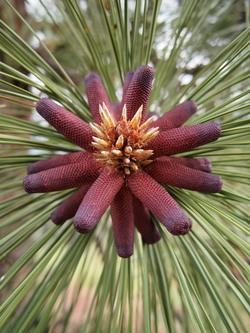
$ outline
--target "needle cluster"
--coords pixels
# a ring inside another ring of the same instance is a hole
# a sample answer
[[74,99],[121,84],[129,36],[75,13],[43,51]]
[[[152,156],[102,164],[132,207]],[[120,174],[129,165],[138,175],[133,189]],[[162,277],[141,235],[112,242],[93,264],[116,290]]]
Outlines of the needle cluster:
[[28,175],[24,181],[24,188],[28,193],[58,191],[77,187],[75,192],[62,202],[51,215],[51,219],[59,226],[74,216],[73,223],[78,232],[85,233],[92,231],[109,206],[111,207],[111,216],[118,255],[126,258],[133,254],[135,228],[140,232],[144,243],[151,244],[157,242],[161,237],[151,217],[151,213],[174,235],[185,235],[191,228],[193,223],[161,184],[165,184],[189,190],[211,193],[219,192],[223,183],[219,176],[211,174],[211,162],[206,158],[189,158],[172,156],[217,140],[221,134],[221,128],[217,123],[211,122],[187,126],[181,126],[196,112],[196,104],[192,101],[187,101],[175,107],[160,117],[146,115],[154,73],[150,66],[142,66],[133,72],[128,72],[125,78],[121,103],[110,103],[100,77],[95,73],[90,73],[85,78],[87,96],[94,123],[89,124],[48,98],[44,98],[38,101],[36,109],[56,130],[84,150],[78,152],[57,156],[33,163],[28,168]]

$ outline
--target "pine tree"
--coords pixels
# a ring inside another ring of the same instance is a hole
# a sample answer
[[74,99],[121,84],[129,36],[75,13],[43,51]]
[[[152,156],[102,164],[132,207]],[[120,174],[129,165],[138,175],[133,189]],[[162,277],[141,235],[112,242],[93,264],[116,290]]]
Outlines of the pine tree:
[[[0,157],[1,193],[0,214],[1,238],[0,242],[1,282],[0,332],[214,332],[247,332],[247,313],[249,309],[249,297],[247,286],[249,247],[247,243],[249,232],[249,199],[248,195],[249,175],[249,66],[250,52],[249,5],[247,1],[206,0],[162,1],[118,1],[42,0],[31,2],[4,0],[1,5],[0,38],[1,81],[0,94]],[[128,259],[118,257],[115,248],[109,210],[105,212],[94,231],[85,235],[76,232],[70,220],[59,227],[51,223],[50,214],[73,190],[39,194],[26,194],[22,184],[28,164],[53,156],[80,151],[78,147],[37,116],[34,105],[42,97],[49,97],[87,122],[92,121],[85,93],[83,77],[91,72],[99,73],[111,101],[116,102],[122,98],[122,86],[126,72],[135,70],[142,65],[154,67],[155,77],[150,99],[149,111],[164,114],[176,105],[187,100],[195,100],[199,111],[189,119],[185,126],[212,121],[220,122],[223,134],[219,140],[183,153],[178,156],[210,159],[214,174],[224,178],[221,193],[201,193],[166,185],[167,190],[193,222],[192,230],[184,236],[173,236],[152,216],[163,238],[154,245],[146,245],[136,231],[134,255]]]

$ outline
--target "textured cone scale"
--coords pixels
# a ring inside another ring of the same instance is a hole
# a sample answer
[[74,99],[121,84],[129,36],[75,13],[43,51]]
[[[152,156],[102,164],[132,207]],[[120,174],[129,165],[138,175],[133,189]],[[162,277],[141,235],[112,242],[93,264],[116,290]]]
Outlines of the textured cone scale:
[[216,193],[220,191],[222,186],[222,180],[219,176],[208,173],[198,170],[193,169],[177,163],[174,163],[173,160],[167,157],[156,159],[153,163],[146,167],[145,171],[158,182],[163,183],[177,187],[197,191],[211,193]]
[[177,203],[160,183],[195,191],[213,193],[221,191],[222,181],[219,176],[211,174],[212,166],[207,157],[199,158],[168,156],[181,153],[217,140],[221,134],[220,125],[212,122],[183,127],[184,123],[197,111],[195,101],[187,101],[175,107],[161,117],[153,111],[146,115],[154,74],[153,69],[148,66],[141,66],[135,71],[128,72],[125,77],[121,103],[111,103],[99,75],[92,72],[85,77],[86,91],[90,109],[94,122],[89,124],[48,98],[41,99],[37,104],[37,110],[56,130],[85,151],[56,156],[31,164],[28,168],[28,174],[23,183],[25,190],[30,193],[58,191],[73,188],[78,188],[64,200],[51,214],[52,221],[59,226],[72,217],[76,231],[84,234],[92,231],[109,206],[111,206],[111,216],[116,248],[119,256],[127,258],[133,254],[135,229],[139,232],[144,243],[152,244],[160,240],[161,236],[151,218],[152,214],[174,235],[184,235],[191,229],[192,223]]
[[112,103],[112,107],[113,111],[112,113],[114,117],[114,119],[118,121],[121,117],[123,106],[124,106],[127,93],[127,91],[128,89],[134,74],[134,71],[130,71],[126,73],[124,80],[123,90],[123,94],[121,103]]
[[159,127],[159,131],[165,131],[170,129],[179,127],[183,125],[196,111],[197,109],[196,103],[193,101],[187,101],[183,103],[179,105],[178,105],[154,122],[152,126],[157,127]]
[[92,136],[92,131],[88,123],[85,122],[75,115],[47,98],[41,98],[37,103],[36,108],[39,114],[51,124],[56,130],[67,138],[72,142],[86,150],[93,151],[91,144]]
[[65,200],[52,212],[51,217],[52,220],[55,224],[60,225],[67,221],[69,219],[75,216],[76,213],[80,205],[84,198],[84,197],[90,188],[91,187],[91,183],[84,185],[72,194]]
[[166,131],[161,132],[156,138],[149,143],[148,148],[154,150],[154,157],[157,157],[165,155],[171,155],[181,153],[217,140],[221,134],[221,130],[220,126],[216,123],[212,122],[200,124],[190,126],[177,128]]
[[112,109],[109,100],[101,79],[99,75],[95,73],[91,73],[85,76],[86,92],[88,100],[89,105],[94,122],[98,123],[99,125],[101,122],[101,118],[99,112],[99,105],[103,103],[104,102],[111,111]]
[[161,236],[158,230],[152,220],[149,212],[147,208],[133,195],[134,217],[134,223],[139,232],[141,233],[143,241],[148,244],[153,244],[160,240]]
[[65,165],[72,164],[82,161],[85,159],[90,158],[93,156],[87,152],[75,152],[77,153],[72,153],[53,157],[30,164],[27,170],[27,173],[30,174],[36,173],[42,171],[54,168]]
[[87,233],[92,230],[109,206],[117,193],[123,185],[123,179],[122,175],[117,172],[113,172],[103,171],[98,178],[93,184],[80,205],[73,222],[76,229],[81,233]]
[[180,164],[186,166],[190,168],[199,170],[207,172],[211,172],[212,170],[211,162],[206,158],[195,158],[177,157],[170,157],[164,156],[166,157],[161,157],[161,160],[165,160],[164,159],[171,161],[169,160],[172,160],[172,162]]
[[127,186],[123,186],[117,194],[111,204],[111,215],[113,227],[115,242],[118,254],[122,257],[126,258],[131,256],[133,254],[134,238],[134,222],[133,205],[131,192],[129,190]]
[[43,193],[47,192],[58,191],[78,187],[86,183],[90,182],[94,180],[98,177],[98,173],[99,167],[98,163],[92,160],[84,160],[81,162],[61,166],[54,168],[38,172],[38,173],[28,175],[24,180],[24,186],[25,190],[29,193]]
[[134,71],[130,71],[126,73],[124,81],[123,90],[122,103],[122,107],[126,102],[126,98],[128,89],[133,78],[135,72]]
[[154,73],[152,69],[148,66],[140,66],[135,72],[133,76],[130,84],[127,91],[125,99],[125,103],[127,107],[128,113],[128,119],[132,119],[132,118],[140,106],[143,105],[143,110],[142,117],[143,121],[146,115],[148,103],[152,86],[152,82],[154,77]]
[[134,175],[128,176],[128,183],[133,193],[159,220],[167,229],[171,233],[175,235],[182,235],[187,233],[191,229],[192,223],[190,219],[186,216],[179,206],[163,187],[159,184],[151,177],[150,177],[146,172],[142,171]]

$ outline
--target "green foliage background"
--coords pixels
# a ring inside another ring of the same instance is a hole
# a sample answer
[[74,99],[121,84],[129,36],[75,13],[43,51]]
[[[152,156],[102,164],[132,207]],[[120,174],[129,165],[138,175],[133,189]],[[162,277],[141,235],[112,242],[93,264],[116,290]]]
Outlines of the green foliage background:
[[[23,12],[19,2],[3,0],[0,4],[1,11],[0,32],[0,115],[1,235],[0,245],[2,303],[0,309],[0,332],[221,332],[247,332],[249,307],[248,268],[249,247],[247,242],[249,233],[249,81],[250,50],[249,1],[216,0],[154,1],[117,1],[39,0],[37,6],[32,1]],[[194,222],[192,231],[184,237],[174,237],[161,228],[162,240],[154,246],[143,245],[137,233],[134,256],[126,260],[117,258],[108,211],[103,217],[94,231],[84,236],[75,232],[70,221],[58,229],[50,220],[50,213],[72,190],[45,194],[26,194],[21,185],[29,163],[64,152],[75,151],[79,149],[51,128],[33,116],[34,103],[42,96],[49,96],[87,121],[91,120],[83,85],[83,76],[93,70],[100,74],[112,101],[119,101],[124,73],[143,64],[149,64],[155,68],[155,79],[150,102],[150,110],[164,114],[173,106],[187,99],[194,99],[198,105],[198,112],[187,124],[193,124],[212,120],[220,122],[224,134],[218,141],[182,154],[182,156],[202,156],[211,158],[214,173],[222,176],[224,180],[223,190],[218,194],[203,194],[166,186]]]

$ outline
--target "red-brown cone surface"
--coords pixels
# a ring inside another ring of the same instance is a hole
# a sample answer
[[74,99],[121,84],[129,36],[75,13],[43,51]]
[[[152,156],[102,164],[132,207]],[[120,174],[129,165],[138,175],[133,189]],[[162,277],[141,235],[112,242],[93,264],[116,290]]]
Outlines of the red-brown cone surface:
[[139,107],[143,104],[142,120],[144,120],[147,111],[148,103],[152,86],[152,82],[154,77],[154,73],[152,69],[148,66],[140,66],[135,72],[133,76],[130,84],[127,91],[125,99],[125,103],[127,107],[128,117],[129,120],[132,119]]
[[161,236],[152,219],[148,210],[142,203],[139,199],[133,195],[134,218],[134,224],[137,229],[141,234],[143,241],[148,244],[153,244],[160,240]]
[[154,122],[152,126],[156,127],[160,127],[159,128],[160,131],[164,131],[182,126],[197,110],[197,106],[195,102],[190,100],[178,105],[169,111],[164,115]]
[[133,253],[134,239],[134,220],[133,207],[132,196],[130,191],[127,186],[123,186],[116,195],[114,199],[111,204],[111,215],[113,227],[115,242],[118,254],[122,257],[126,258],[130,257]]
[[159,220],[167,229],[171,233],[175,235],[182,235],[187,233],[191,229],[192,223],[190,219],[186,216],[179,206],[163,187],[145,172],[142,171],[134,175],[128,176],[128,184],[134,194]]
[[110,205],[113,200],[115,196],[122,186],[124,181],[122,175],[117,172],[111,172],[104,170],[93,184],[90,189],[85,196],[83,200],[78,209],[73,222],[75,227],[78,232],[83,233],[87,233],[91,231],[95,226]]
[[84,160],[88,158],[92,158],[92,154],[91,154],[87,152],[74,152],[76,153],[71,153],[52,157],[45,160],[38,161],[29,165],[27,171],[28,174],[38,173],[38,172],[54,168],[65,165],[72,164],[83,161]]
[[161,132],[157,137],[148,144],[148,149],[154,150],[154,158],[161,156],[166,155],[171,155],[181,153],[217,140],[221,134],[221,127],[217,123],[213,122],[207,122],[209,123],[204,123],[190,126],[177,128],[166,131]]
[[84,197],[90,188],[92,184],[90,183],[89,183],[84,185],[72,194],[66,199],[52,212],[51,217],[52,220],[55,224],[60,225],[67,221],[69,219],[75,216],[76,213]]
[[93,148],[91,144],[92,138],[93,133],[89,124],[80,119],[79,117],[72,113],[55,103],[51,100],[47,98],[42,98],[37,102],[36,109],[40,115],[50,123],[56,130],[67,138],[72,142],[84,149],[89,151],[93,151]]
[[130,71],[126,73],[124,80],[123,90],[122,103],[122,107],[125,103],[125,102],[127,94],[128,89],[133,78],[135,72],[134,71]]
[[164,156],[160,159],[163,160],[166,158],[167,160],[171,160],[175,163],[177,163],[186,166],[190,168],[199,170],[207,172],[211,172],[212,170],[211,162],[206,158],[197,158],[179,157],[170,157]]
[[101,118],[99,112],[99,105],[102,105],[103,101],[105,103],[109,110],[112,110],[110,102],[100,77],[97,73],[91,73],[85,76],[85,78],[86,92],[90,109],[94,122],[100,124],[101,122]]
[[85,78],[87,96],[91,113],[95,123],[89,124],[48,98],[41,99],[37,104],[37,111],[61,134],[86,151],[57,156],[33,163],[28,168],[28,175],[23,182],[25,190],[30,193],[59,191],[64,189],[79,188],[69,196],[51,213],[51,218],[55,224],[60,225],[74,216],[73,225],[81,233],[91,232],[109,206],[111,206],[111,215],[117,252],[119,256],[126,258],[133,254],[134,236],[135,227],[139,232],[145,244],[152,244],[160,240],[161,236],[151,218],[152,213],[173,235],[184,235],[191,229],[192,223],[182,210],[178,204],[158,182],[195,191],[214,193],[220,191],[223,182],[219,176],[211,174],[212,167],[208,158],[197,158],[169,156],[181,153],[217,140],[221,134],[220,126],[213,122],[181,127],[196,111],[195,101],[187,101],[175,107],[160,118],[154,111],[146,115],[154,73],[150,66],[141,66],[135,71],[126,73],[123,88],[122,103],[111,103],[98,74],[90,73]]
[[127,72],[124,79],[123,90],[122,100],[120,104],[119,102],[112,103],[113,115],[116,121],[118,121],[121,117],[122,109],[125,103],[126,95],[127,95],[127,91],[132,80],[134,73],[134,71],[131,71]]
[[145,169],[146,172],[158,182],[181,188],[188,189],[193,191],[197,191],[211,193],[216,193],[220,191],[222,185],[222,181],[221,177],[195,169],[193,169],[177,163],[174,163],[172,159],[165,157],[156,159],[155,159],[153,163],[149,164]]
[[98,162],[93,161],[89,162],[89,160],[84,160],[81,162],[61,166],[54,168],[38,172],[38,173],[28,175],[24,180],[24,186],[25,190],[29,193],[43,193],[48,192],[59,191],[72,188],[77,187],[94,180],[98,177],[99,171],[99,167]]

